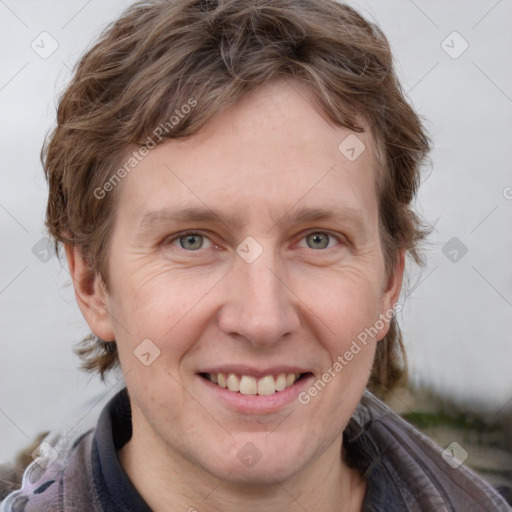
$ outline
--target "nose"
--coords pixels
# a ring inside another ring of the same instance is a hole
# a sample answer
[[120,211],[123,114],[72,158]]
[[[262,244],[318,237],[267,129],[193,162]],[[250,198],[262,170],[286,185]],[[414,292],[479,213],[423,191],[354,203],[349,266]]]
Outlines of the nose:
[[286,277],[283,266],[279,266],[276,257],[272,255],[272,251],[268,249],[263,252],[256,261],[248,263],[238,256],[233,271],[229,273],[229,279],[224,283],[227,296],[219,312],[219,327],[223,332],[232,336],[243,337],[255,346],[272,346],[284,336],[297,330],[300,321],[296,305],[296,297],[286,282]]

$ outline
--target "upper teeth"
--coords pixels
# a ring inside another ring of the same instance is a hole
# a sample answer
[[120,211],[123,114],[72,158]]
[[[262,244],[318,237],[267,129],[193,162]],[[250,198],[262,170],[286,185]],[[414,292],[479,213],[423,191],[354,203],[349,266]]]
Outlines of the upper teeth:
[[284,373],[278,374],[274,379],[274,375],[267,375],[259,379],[253,376],[244,375],[240,376],[233,373],[226,374],[220,373],[214,374],[207,374],[208,379],[223,388],[227,388],[231,391],[249,395],[269,395],[278,391],[282,391],[286,388],[292,386],[300,376],[300,373]]

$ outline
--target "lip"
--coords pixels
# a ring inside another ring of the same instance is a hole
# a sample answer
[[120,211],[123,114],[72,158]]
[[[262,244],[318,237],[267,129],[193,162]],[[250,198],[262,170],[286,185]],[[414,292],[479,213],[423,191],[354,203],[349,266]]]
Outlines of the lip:
[[281,373],[289,374],[287,373],[298,373],[302,374],[311,372],[311,370],[296,366],[284,365],[280,365],[269,367],[265,369],[258,368],[247,365],[226,365],[222,366],[219,366],[202,369],[196,373],[198,374],[203,373],[216,374],[220,373],[227,374],[233,373],[240,376],[244,375],[251,376],[259,379],[268,375],[278,376]]
[[[275,413],[297,400],[298,395],[306,388],[310,385],[311,381],[316,377],[310,372],[285,390],[269,395],[246,395],[223,388],[203,377],[198,374],[197,377],[202,384],[205,393],[211,394],[213,400],[229,409],[242,414],[251,414],[258,415]],[[222,370],[217,373],[227,373]],[[305,372],[295,372],[298,373],[307,373]],[[265,373],[266,376],[271,373]]]

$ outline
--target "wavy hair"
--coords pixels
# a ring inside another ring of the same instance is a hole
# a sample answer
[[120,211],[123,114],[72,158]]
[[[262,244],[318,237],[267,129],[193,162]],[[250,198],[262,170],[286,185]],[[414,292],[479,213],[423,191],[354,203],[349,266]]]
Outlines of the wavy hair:
[[[128,148],[145,145],[149,137],[193,97],[196,103],[193,109],[159,139],[158,143],[195,134],[216,114],[240,100],[247,92],[278,78],[292,78],[307,84],[320,111],[335,124],[361,133],[365,128],[357,121],[362,119],[371,132],[377,148],[378,171],[377,182],[380,238],[388,276],[393,271],[399,249],[404,248],[417,264],[424,264],[419,245],[429,232],[411,206],[420,182],[420,168],[430,149],[430,141],[419,117],[407,100],[395,73],[389,43],[377,25],[369,22],[349,6],[329,0],[153,0],[135,3],[105,29],[97,41],[81,58],[75,67],[72,79],[59,100],[56,127],[45,140],[41,156],[49,188],[46,225],[56,244],[75,244],[90,263],[91,271],[100,274],[108,289],[106,267],[117,190],[98,199],[97,189],[103,189],[114,174]],[[390,388],[406,376],[406,359],[399,325],[393,317],[388,335],[378,343],[370,384]],[[115,342],[104,342],[91,334],[77,348],[84,369],[99,372],[102,376],[119,363]]]

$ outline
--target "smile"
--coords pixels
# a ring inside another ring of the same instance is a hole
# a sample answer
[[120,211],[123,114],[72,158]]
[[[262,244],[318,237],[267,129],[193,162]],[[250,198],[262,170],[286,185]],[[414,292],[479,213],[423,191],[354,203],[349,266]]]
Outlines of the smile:
[[266,375],[260,378],[249,375],[238,375],[234,373],[201,373],[200,376],[206,379],[220,387],[227,390],[245,395],[257,395],[261,396],[268,395],[283,391],[292,386],[299,380],[309,374],[303,373],[280,373],[276,375]]

